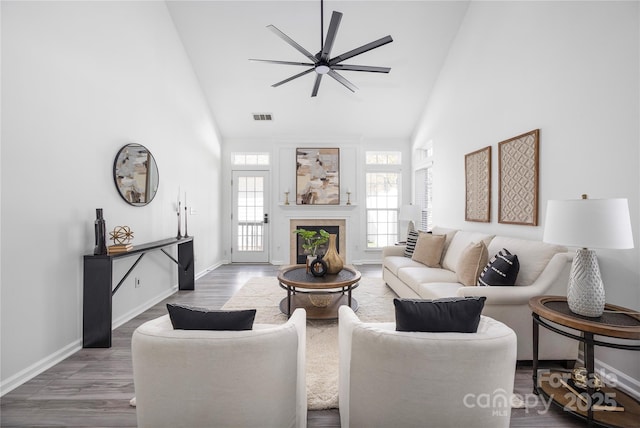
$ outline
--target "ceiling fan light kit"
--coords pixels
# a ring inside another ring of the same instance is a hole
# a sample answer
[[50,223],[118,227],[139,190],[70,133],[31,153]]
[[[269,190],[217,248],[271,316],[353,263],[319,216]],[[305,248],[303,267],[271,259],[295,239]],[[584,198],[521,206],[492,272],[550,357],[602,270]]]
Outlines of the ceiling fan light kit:
[[328,75],[354,93],[358,88],[335,70],[383,73],[389,73],[391,69],[386,67],[340,64],[344,61],[351,58],[389,43],[393,41],[392,37],[388,35],[384,37],[332,58],[330,56],[343,13],[333,11],[326,37],[324,37],[323,10],[323,1],[321,0],[321,49],[315,56],[273,25],[266,27],[312,62],[300,62],[254,59],[250,61],[254,61],[285,65],[303,66],[311,67],[302,72],[276,83],[271,86],[276,87],[295,79],[315,71],[316,77],[311,96],[316,97],[323,76]]

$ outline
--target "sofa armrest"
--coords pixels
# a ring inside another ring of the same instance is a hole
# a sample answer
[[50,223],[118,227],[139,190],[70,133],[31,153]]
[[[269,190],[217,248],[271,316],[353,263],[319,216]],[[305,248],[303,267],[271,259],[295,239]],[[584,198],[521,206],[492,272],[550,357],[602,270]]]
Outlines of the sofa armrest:
[[406,245],[397,245],[393,246],[389,246],[383,247],[382,252],[382,257],[395,256],[404,256]]
[[485,305],[517,305],[528,304],[529,299],[536,296],[545,295],[566,295],[566,289],[568,281],[568,274],[573,256],[569,253],[557,253],[551,259],[538,278],[530,286],[500,286],[478,287],[462,287],[458,289],[457,295],[461,297],[472,296],[483,296],[487,298]]

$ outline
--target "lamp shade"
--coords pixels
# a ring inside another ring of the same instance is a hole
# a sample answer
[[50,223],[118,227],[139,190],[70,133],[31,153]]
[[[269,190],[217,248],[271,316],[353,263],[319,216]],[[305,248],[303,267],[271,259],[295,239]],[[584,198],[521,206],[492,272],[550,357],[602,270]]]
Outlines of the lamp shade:
[[421,208],[417,205],[401,205],[399,213],[399,220],[404,221],[416,221],[420,218]]
[[548,200],[543,238],[544,242],[568,246],[587,248],[616,249],[628,249],[634,247],[632,232],[627,199],[587,199],[565,200]]

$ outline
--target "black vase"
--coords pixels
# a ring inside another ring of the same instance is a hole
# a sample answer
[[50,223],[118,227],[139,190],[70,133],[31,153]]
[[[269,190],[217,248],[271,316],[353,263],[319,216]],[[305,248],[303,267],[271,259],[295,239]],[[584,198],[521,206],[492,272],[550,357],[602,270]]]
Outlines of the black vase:
[[107,254],[106,239],[106,228],[105,221],[103,218],[103,209],[96,209],[96,219],[94,223],[95,241],[94,255],[103,255]]

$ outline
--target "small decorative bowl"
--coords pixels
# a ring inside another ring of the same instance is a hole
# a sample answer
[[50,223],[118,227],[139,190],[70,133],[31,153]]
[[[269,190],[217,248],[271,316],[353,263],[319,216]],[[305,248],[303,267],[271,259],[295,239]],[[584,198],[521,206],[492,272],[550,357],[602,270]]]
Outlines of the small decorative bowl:
[[[571,374],[574,384],[578,387],[586,390],[588,381],[587,376],[587,369],[583,367],[578,367],[573,370]],[[601,389],[604,385],[601,379],[598,375],[594,373],[593,382],[593,387],[596,391]]]

